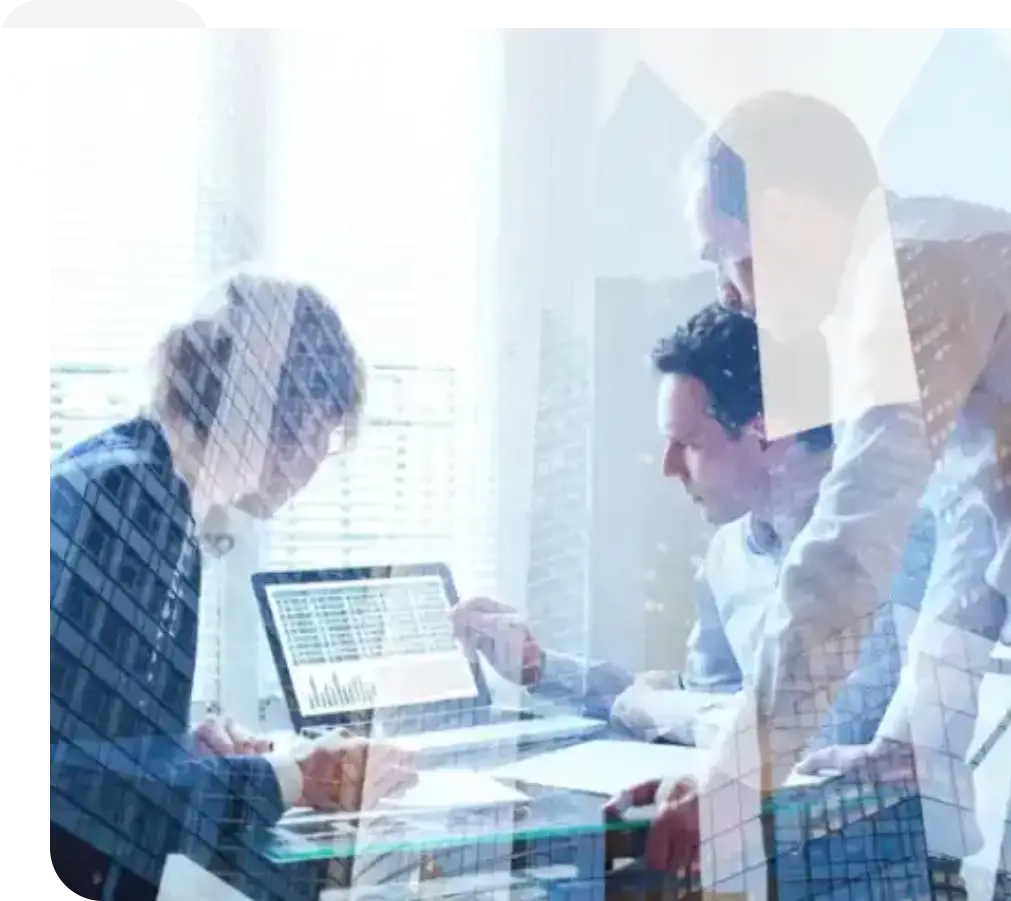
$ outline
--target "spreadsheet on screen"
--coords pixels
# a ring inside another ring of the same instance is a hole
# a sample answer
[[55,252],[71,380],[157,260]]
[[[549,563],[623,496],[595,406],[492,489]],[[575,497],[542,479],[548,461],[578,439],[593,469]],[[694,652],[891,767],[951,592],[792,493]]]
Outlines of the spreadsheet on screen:
[[431,575],[343,581],[310,582],[269,586],[266,592],[295,695],[303,713],[318,715],[476,697],[478,690],[471,667],[454,636],[449,616],[450,604],[441,577]]

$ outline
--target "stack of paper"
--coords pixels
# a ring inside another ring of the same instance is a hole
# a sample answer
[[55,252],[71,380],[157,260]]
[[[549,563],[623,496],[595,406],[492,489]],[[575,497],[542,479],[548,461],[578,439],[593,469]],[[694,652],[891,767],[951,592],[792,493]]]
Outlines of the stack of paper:
[[614,795],[640,782],[672,776],[700,776],[707,759],[705,752],[695,748],[627,741],[593,741],[524,759],[490,771],[497,779],[605,796]]
[[384,800],[382,805],[387,809],[444,809],[448,810],[479,807],[494,807],[525,802],[529,800],[527,796],[486,774],[460,770],[435,770],[420,773],[417,784],[398,797]]
[[488,808],[523,803],[529,800],[528,796],[485,773],[462,770],[436,770],[419,772],[417,783],[401,795],[382,799],[376,806],[359,811],[329,813],[316,811],[309,808],[292,808],[280,821],[281,826],[288,824],[328,823],[344,819],[355,820],[388,816],[393,810],[399,813],[428,810],[450,810],[466,808]]

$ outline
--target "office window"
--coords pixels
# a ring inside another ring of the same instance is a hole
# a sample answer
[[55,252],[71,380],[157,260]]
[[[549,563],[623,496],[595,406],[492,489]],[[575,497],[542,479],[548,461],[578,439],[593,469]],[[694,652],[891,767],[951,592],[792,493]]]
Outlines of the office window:
[[[283,269],[314,279],[337,304],[368,365],[366,403],[358,439],[347,451],[327,461],[313,482],[265,528],[262,564],[271,569],[433,561],[450,563],[463,594],[483,589],[472,574],[486,569],[473,536],[483,530],[487,514],[466,448],[476,446],[473,393],[460,383],[472,381],[477,334],[479,245],[477,232],[483,178],[491,177],[479,159],[483,106],[495,103],[491,85],[482,72],[481,35],[465,30],[437,32],[420,42],[407,35],[356,30],[348,33],[283,32],[277,39],[274,257]],[[265,642],[261,642],[260,680],[262,701],[280,698],[275,669]]]
[[[232,100],[248,91],[242,68],[255,48],[256,39],[229,32],[143,32],[95,30],[84,39],[72,32],[55,36],[51,62],[50,146],[51,210],[50,447],[55,458],[77,442],[136,414],[150,396],[149,364],[152,348],[170,326],[187,318],[209,280],[255,252],[245,212],[233,200],[251,173],[241,171],[246,158],[226,153],[231,128],[247,142],[258,140],[256,131],[245,127],[245,108]],[[201,659],[193,699],[212,700],[216,690],[218,616],[212,568],[207,566],[200,623]],[[125,589],[143,594],[143,585],[132,585],[137,561],[124,559],[119,566]],[[105,539],[98,524],[82,542],[92,553],[101,554]],[[89,524],[67,524],[67,528],[87,528]],[[233,107],[229,116],[222,116],[222,107]]]

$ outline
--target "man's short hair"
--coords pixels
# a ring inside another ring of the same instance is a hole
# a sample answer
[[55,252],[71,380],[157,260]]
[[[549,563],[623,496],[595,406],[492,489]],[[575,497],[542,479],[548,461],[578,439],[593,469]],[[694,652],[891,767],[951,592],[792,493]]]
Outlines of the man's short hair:
[[725,216],[748,224],[748,194],[770,188],[804,189],[848,214],[855,214],[880,182],[877,167],[867,142],[852,121],[834,106],[816,98],[775,90],[739,103],[715,130],[704,136],[689,162],[689,168],[705,176],[713,209]]
[[[764,413],[758,329],[753,318],[715,303],[703,308],[671,335],[660,340],[652,350],[653,367],[661,374],[693,377],[705,387],[709,401],[709,412],[731,438],[738,438],[743,428]],[[830,449],[833,442],[831,426],[826,425],[799,433],[795,439],[813,452]]]
[[[255,393],[266,392],[270,405],[270,428],[260,439],[277,443],[291,442],[308,410],[324,416],[335,428],[339,422],[346,436],[353,436],[363,402],[366,377],[365,368],[334,305],[310,284],[239,272],[214,287],[207,302],[213,310],[169,331],[158,350],[159,406],[189,424],[199,441],[206,443],[226,390],[243,392],[246,405],[255,403]],[[278,373],[253,372],[236,375],[228,370],[238,345],[254,333],[278,342],[273,348],[280,361]]]

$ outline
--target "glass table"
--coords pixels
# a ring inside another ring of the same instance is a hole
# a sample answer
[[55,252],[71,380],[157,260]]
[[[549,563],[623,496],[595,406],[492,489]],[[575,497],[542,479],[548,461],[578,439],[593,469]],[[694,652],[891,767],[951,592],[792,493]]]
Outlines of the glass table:
[[[733,862],[717,863],[704,880],[701,861],[690,870],[666,877],[648,874],[633,861],[642,854],[651,810],[633,810],[620,820],[604,816],[601,797],[516,784],[529,801],[493,807],[309,818],[300,824],[295,819],[271,835],[265,854],[276,867],[315,866],[327,901],[389,901],[408,898],[556,900],[701,898],[702,883],[715,888],[705,898],[744,898],[773,880],[783,901],[822,897],[861,897],[860,893],[834,895],[842,885],[865,884],[870,899],[874,877],[886,880],[908,893],[930,881],[918,794],[907,784],[870,787],[839,778],[830,786],[786,788],[767,801],[763,817],[773,827],[765,846],[774,845],[774,855],[734,856]],[[933,894],[947,901],[960,896]]]

